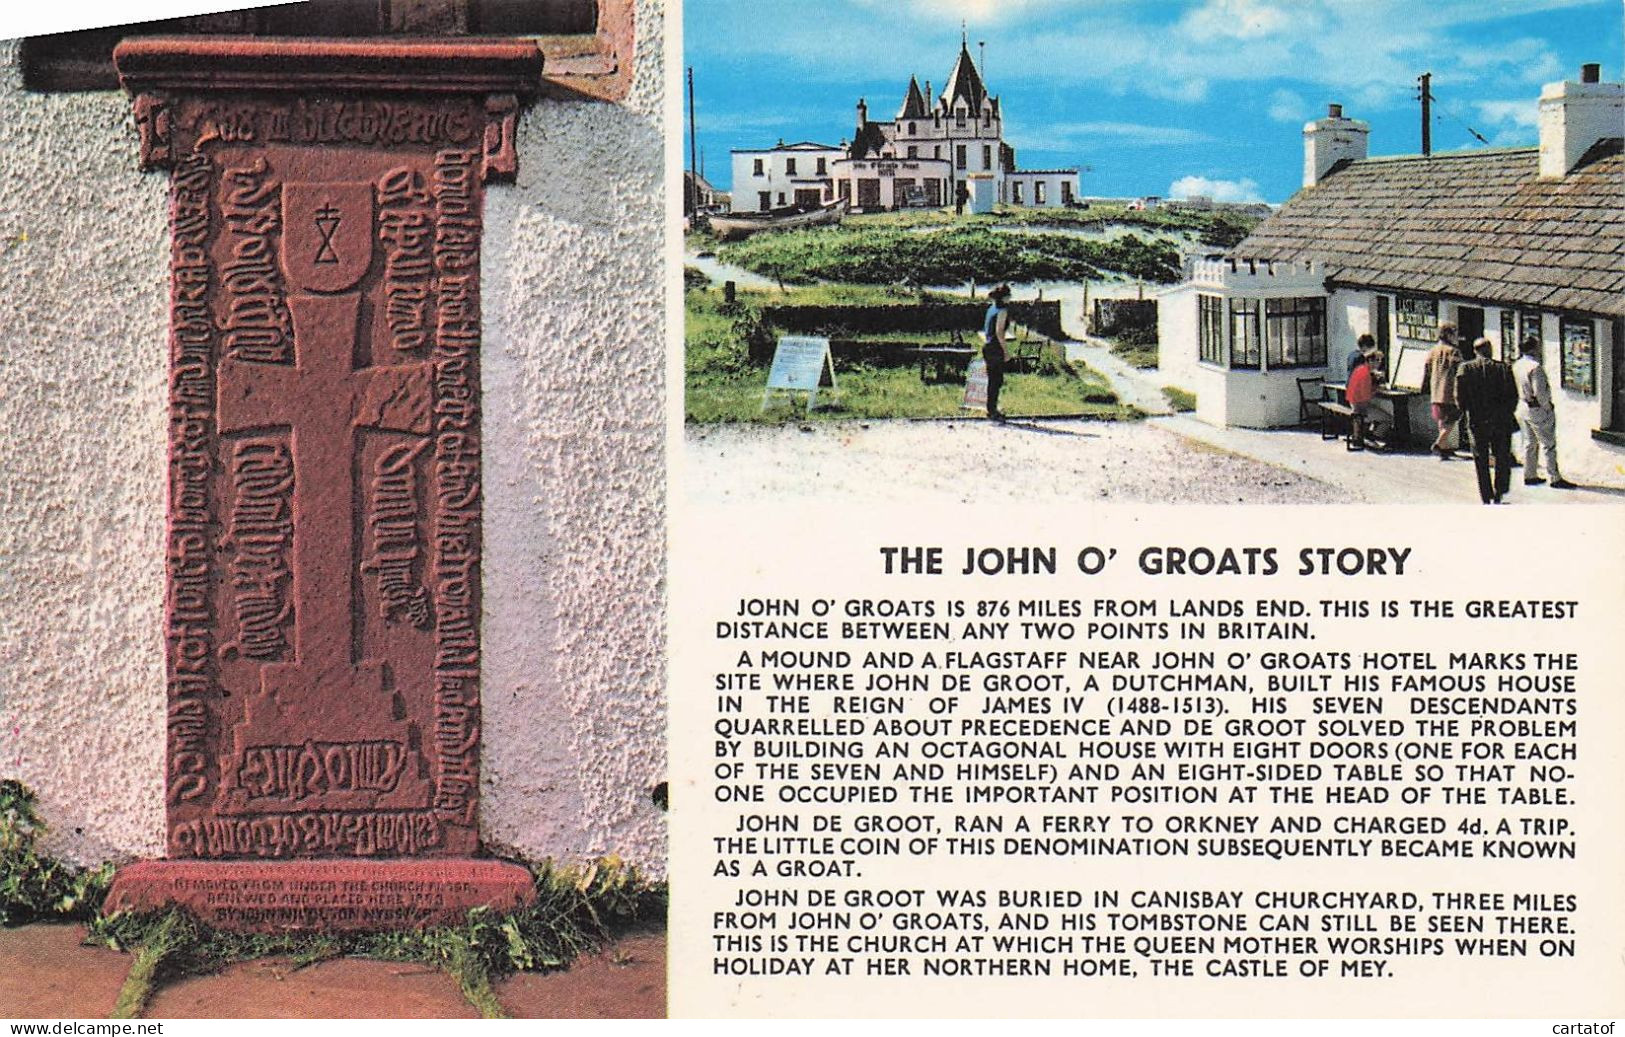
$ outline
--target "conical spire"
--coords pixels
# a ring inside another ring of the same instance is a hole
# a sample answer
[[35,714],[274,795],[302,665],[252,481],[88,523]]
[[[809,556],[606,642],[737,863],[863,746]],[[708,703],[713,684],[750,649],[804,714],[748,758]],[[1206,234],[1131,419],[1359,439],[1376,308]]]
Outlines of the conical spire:
[[904,102],[897,115],[897,119],[922,119],[928,117],[926,102],[916,78],[912,74]]
[[979,114],[987,93],[981,78],[968,51],[968,40],[962,35],[962,47],[942,92],[941,103],[944,111],[951,111],[956,101],[963,99],[972,114]]

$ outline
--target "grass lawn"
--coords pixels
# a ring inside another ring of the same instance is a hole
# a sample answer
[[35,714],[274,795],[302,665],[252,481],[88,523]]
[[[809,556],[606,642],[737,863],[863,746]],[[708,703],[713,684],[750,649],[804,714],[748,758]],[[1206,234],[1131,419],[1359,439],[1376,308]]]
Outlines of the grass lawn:
[[[923,384],[916,364],[882,365],[847,363],[836,357],[836,391],[820,390],[818,407],[806,415],[804,396],[775,400],[764,415],[761,408],[768,370],[749,361],[749,341],[772,341],[778,332],[762,323],[749,302],[729,310],[723,306],[719,290],[687,291],[685,333],[685,414],[691,422],[780,421],[801,419],[954,417],[969,413],[960,409],[965,387],[960,383]],[[1086,366],[1065,361],[1063,347],[1047,342],[1035,372],[1007,375],[1000,406],[1009,416],[1087,416],[1111,420],[1139,418],[1138,410],[1120,403],[1104,378]],[[905,336],[877,336],[870,341],[904,342],[921,338],[916,333]]]
[[1141,370],[1155,368],[1159,365],[1159,346],[1154,328],[1143,331],[1132,331],[1110,339],[1111,351],[1130,365]]
[[1129,235],[1105,242],[1056,232],[1001,233],[986,224],[952,226],[926,235],[901,227],[853,223],[848,225],[763,233],[718,247],[717,259],[785,283],[843,282],[873,284],[958,284],[973,280],[984,282],[1079,281],[1099,279],[1104,273],[1119,273],[1157,283],[1177,281],[1181,264],[1179,249],[1162,238]]

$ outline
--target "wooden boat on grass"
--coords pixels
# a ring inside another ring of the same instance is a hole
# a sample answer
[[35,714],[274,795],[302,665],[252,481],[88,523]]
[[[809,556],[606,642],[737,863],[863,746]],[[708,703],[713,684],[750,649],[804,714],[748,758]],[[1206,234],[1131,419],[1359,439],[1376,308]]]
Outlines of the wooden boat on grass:
[[760,231],[795,229],[824,225],[838,225],[846,211],[847,205],[845,198],[814,209],[795,207],[775,209],[765,213],[739,213],[717,214],[708,217],[709,226],[713,235],[720,241],[738,240]]

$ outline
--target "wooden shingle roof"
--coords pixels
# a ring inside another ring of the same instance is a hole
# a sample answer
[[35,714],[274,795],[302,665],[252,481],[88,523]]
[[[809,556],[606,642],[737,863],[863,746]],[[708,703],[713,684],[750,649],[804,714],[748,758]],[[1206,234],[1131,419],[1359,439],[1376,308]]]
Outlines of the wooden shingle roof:
[[1425,157],[1367,159],[1337,168],[1313,187],[1303,189],[1234,249],[1236,257],[1265,260],[1313,260],[1325,264],[1331,283],[1625,317],[1625,161],[1619,139],[1600,142],[1562,180],[1538,180],[1538,149],[1489,150]]

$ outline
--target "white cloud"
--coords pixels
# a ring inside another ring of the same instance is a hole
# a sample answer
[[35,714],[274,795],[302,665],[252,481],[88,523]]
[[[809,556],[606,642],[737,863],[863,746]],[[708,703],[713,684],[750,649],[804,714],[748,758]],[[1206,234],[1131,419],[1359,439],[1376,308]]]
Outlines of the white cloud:
[[1249,177],[1236,180],[1216,179],[1191,175],[1176,179],[1169,187],[1167,197],[1174,199],[1182,199],[1197,196],[1207,197],[1217,202],[1231,202],[1242,203],[1263,201],[1262,194],[1258,184]]
[[1288,123],[1299,123],[1307,121],[1309,106],[1301,95],[1293,91],[1285,89],[1277,89],[1271,94],[1268,115],[1272,120]]
[[1030,12],[1057,6],[1078,6],[1077,0],[986,0],[909,0],[905,3],[898,0],[855,0],[859,6],[872,9],[895,9],[902,7],[921,17],[968,22],[973,30],[976,26],[1008,21]]
[[1510,100],[1478,102],[1476,106],[1483,121],[1491,126],[1507,126],[1531,129],[1538,127],[1538,104],[1534,99],[1528,100]]
[[1182,22],[1182,27],[1187,34],[1197,39],[1208,39],[1216,36],[1232,39],[1254,40],[1278,33],[1292,24],[1294,18],[1276,7],[1260,0],[1208,0],[1201,7],[1189,13]]

